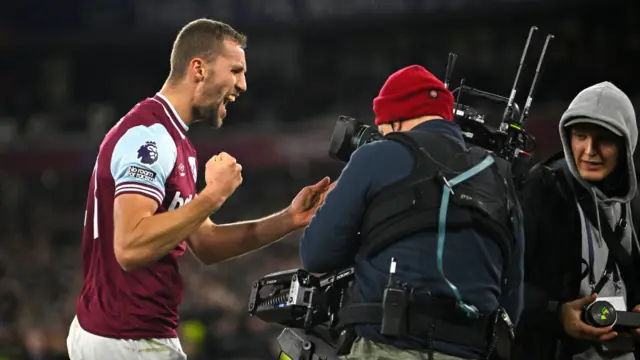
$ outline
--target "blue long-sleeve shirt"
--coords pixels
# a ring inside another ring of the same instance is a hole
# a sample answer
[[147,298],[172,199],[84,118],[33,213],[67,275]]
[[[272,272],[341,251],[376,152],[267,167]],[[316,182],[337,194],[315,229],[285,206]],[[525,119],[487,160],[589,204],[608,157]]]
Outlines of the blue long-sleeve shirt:
[[[413,155],[401,144],[387,139],[365,145],[356,150],[342,172],[334,188],[328,195],[302,236],[300,246],[301,261],[305,269],[312,272],[323,273],[351,266],[355,267],[355,278],[352,296],[363,302],[381,302],[388,279],[390,259],[394,256],[398,261],[396,278],[409,284],[425,286],[435,295],[451,295],[451,291],[436,268],[437,231],[422,232],[414,234],[392,245],[370,259],[359,251],[361,243],[357,235],[361,226],[367,203],[384,187],[409,175],[413,165]],[[500,302],[509,314],[513,322],[517,322],[523,307],[523,292],[522,288],[524,244],[520,225],[506,287],[501,290],[502,260],[501,251],[496,243],[473,230],[447,231],[444,252],[443,265],[445,274],[450,281],[457,286],[463,299],[485,313],[493,312]],[[414,128],[415,130],[435,132],[459,141],[463,142],[461,130],[455,123],[445,120],[431,120]],[[478,357],[483,349],[470,349],[454,344],[435,342],[433,347],[438,351],[461,357]],[[389,343],[389,339],[379,334],[379,326],[363,325],[356,328],[357,335],[378,342]],[[424,348],[425,344],[414,339],[393,340],[392,344],[401,348]]]

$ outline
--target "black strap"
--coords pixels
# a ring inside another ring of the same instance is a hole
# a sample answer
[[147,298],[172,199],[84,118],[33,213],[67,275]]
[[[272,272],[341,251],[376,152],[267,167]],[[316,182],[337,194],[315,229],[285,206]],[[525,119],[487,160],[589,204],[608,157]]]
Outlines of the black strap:
[[595,277],[593,273],[593,268],[590,269],[590,284],[592,287],[592,292],[598,294],[602,291],[603,288],[610,279],[613,273],[613,280],[614,284],[618,284],[620,280],[620,276],[616,266],[614,257],[611,252],[609,252],[606,265],[602,275],[599,281],[595,284]]
[[[463,321],[461,319],[444,318],[453,313],[450,308],[444,313],[439,306],[433,306],[426,307],[418,306],[410,307],[407,314],[409,335],[426,339],[428,331],[433,340],[444,341],[479,349],[483,349],[487,347],[491,329],[489,322],[489,317],[481,317],[476,319]],[[383,313],[381,303],[359,303],[346,305],[339,310],[340,325],[363,324],[376,325],[381,324]]]
[[[589,258],[588,269],[589,283],[594,293],[598,294],[613,276],[613,281],[616,286],[619,286],[620,276],[616,264],[615,257],[611,251],[609,251],[606,264],[602,275],[597,283],[595,279],[594,268],[595,261],[594,257],[593,238],[590,224],[586,224],[587,238],[588,236]],[[620,221],[617,225],[613,233],[613,240],[620,243],[626,226],[623,226],[626,221]],[[620,219],[626,219],[626,207],[622,205],[621,215]]]
[[[393,132],[385,136],[385,139],[399,142],[407,148],[412,154],[414,158],[414,162],[412,170],[412,174],[421,169],[433,167],[444,155],[438,155],[434,156],[435,154],[426,152],[420,144],[410,134],[403,132]],[[458,143],[447,137],[439,135],[435,133],[427,132],[420,132],[420,137],[434,145],[434,148],[440,150],[440,154],[453,154],[457,152],[464,151],[464,145]],[[425,154],[427,156],[421,156],[421,153]]]
[[[601,220],[600,225],[601,236],[607,245],[611,260],[621,268],[622,276],[628,283],[632,282],[636,277],[634,269],[633,259],[631,255],[622,245],[622,236],[627,225],[626,216],[626,204],[621,204],[621,216],[616,226],[615,230],[611,227],[601,206],[594,206],[589,200],[589,196],[582,196],[578,198],[578,202],[587,218],[593,224],[598,224],[598,215]],[[600,291],[608,279],[603,276],[600,280],[596,287],[600,286]],[[607,259],[608,267],[615,268]],[[594,211],[596,207],[598,214]],[[617,270],[612,272],[616,274]],[[608,270],[605,267],[605,272]]]

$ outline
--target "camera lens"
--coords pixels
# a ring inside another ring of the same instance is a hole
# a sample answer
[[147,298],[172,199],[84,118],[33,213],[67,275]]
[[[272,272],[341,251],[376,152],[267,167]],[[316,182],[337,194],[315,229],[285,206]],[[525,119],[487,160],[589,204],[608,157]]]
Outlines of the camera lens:
[[598,327],[605,327],[613,325],[615,323],[617,316],[616,311],[612,304],[608,302],[604,301],[597,301],[588,306],[586,310],[586,322],[593,326]]

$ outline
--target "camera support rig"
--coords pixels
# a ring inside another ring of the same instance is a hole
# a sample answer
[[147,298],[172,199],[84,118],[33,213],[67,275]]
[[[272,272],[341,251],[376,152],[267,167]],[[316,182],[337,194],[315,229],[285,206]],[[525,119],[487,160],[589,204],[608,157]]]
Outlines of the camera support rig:
[[[315,276],[303,269],[293,269],[269,274],[253,283],[249,301],[248,311],[251,316],[255,316],[268,323],[276,323],[286,327],[277,339],[281,350],[280,359],[293,360],[323,360],[336,359],[336,354],[340,354],[347,350],[343,345],[350,346],[348,330],[339,330],[337,314],[345,299],[347,290],[354,276],[354,268],[348,268],[336,272]],[[266,288],[271,289],[267,295],[260,294]]]
[[[454,120],[461,128],[466,141],[472,144],[494,152],[497,155],[513,164],[517,186],[528,168],[531,158],[531,152],[535,146],[535,139],[525,131],[524,124],[528,119],[531,106],[546,52],[550,42],[555,36],[551,34],[547,35],[524,107],[522,112],[515,100],[520,76],[525,63],[533,34],[539,29],[532,25],[528,35],[510,95],[506,97],[464,85],[466,79],[462,78],[459,87],[451,91],[457,97],[453,112]],[[459,104],[462,93],[488,100],[492,102],[506,105],[501,122],[497,129],[492,128],[485,123],[485,115],[467,105]],[[449,89],[451,76],[457,57],[455,53],[449,53],[444,82],[445,88]]]

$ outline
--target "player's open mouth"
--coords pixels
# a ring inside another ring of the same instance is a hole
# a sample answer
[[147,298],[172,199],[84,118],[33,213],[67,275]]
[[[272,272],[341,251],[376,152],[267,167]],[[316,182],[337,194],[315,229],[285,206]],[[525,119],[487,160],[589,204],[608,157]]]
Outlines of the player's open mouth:
[[236,99],[236,95],[232,94],[229,94],[224,98],[223,103],[221,107],[222,114],[221,117],[223,118],[226,116],[227,112],[227,111],[226,107],[229,102],[235,102]]
[[235,102],[236,98],[236,96],[231,94],[225,97],[224,102],[225,105],[229,103],[230,102]]

